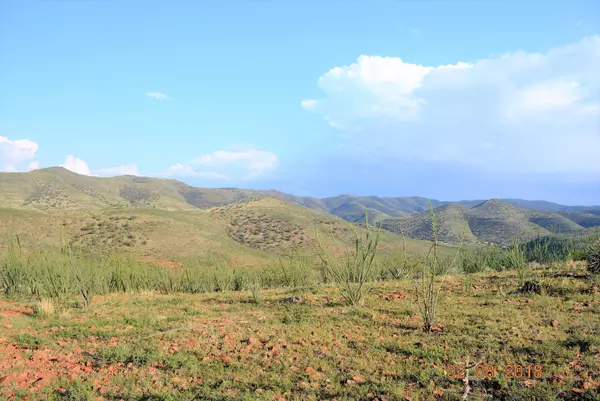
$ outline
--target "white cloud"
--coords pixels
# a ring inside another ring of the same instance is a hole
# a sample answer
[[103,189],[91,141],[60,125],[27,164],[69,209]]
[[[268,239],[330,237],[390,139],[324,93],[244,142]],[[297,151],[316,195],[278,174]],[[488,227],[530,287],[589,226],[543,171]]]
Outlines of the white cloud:
[[576,102],[582,98],[581,90],[581,86],[577,81],[553,80],[532,85],[519,91],[515,100],[515,105],[525,113],[533,111],[536,112],[540,111],[564,108]]
[[579,113],[585,115],[595,115],[596,117],[600,117],[600,102],[598,103],[593,103],[582,106],[579,110]]
[[301,103],[302,107],[308,110],[312,110],[313,109],[318,105],[318,101],[316,100],[303,100],[305,101],[301,101]]
[[125,165],[116,167],[100,169],[93,172],[100,176],[112,176],[110,177],[125,175],[129,175],[138,176],[139,174],[137,166],[134,164]]
[[196,171],[191,165],[187,164],[176,164],[169,167],[163,175],[170,177],[196,177],[208,179],[213,180],[228,180],[230,179],[227,175],[219,174],[214,172],[210,172]]
[[28,169],[30,170],[34,170],[39,169],[39,162],[37,161],[33,161],[28,164]]
[[270,171],[276,168],[277,162],[277,156],[270,152],[257,150],[253,148],[248,148],[228,151],[224,150],[202,155],[187,163],[170,166],[163,175],[174,177],[199,177],[214,180],[247,180],[257,178]]
[[0,136],[0,171],[14,172],[21,171],[21,164],[34,158],[39,147],[37,143],[26,139],[15,140],[11,140],[6,137]]
[[426,66],[409,63],[398,58],[361,55],[354,64],[333,68],[318,79],[318,85],[325,95],[322,99],[304,100],[301,105],[307,110],[322,115],[329,124],[345,131],[358,152],[375,154],[401,160],[434,160],[469,164],[473,167],[499,171],[560,172],[579,174],[600,174],[596,153],[600,146],[600,122],[598,115],[600,100],[600,36],[593,36],[570,45],[555,48],[545,53],[516,52],[480,60],[439,66]]
[[67,155],[65,162],[59,166],[78,174],[90,176],[91,172],[87,164],[82,160],[73,156],[74,155]]
[[260,151],[253,148],[243,151],[217,151],[210,154],[203,155],[192,161],[192,164],[211,166],[217,166],[228,165],[238,163],[243,164],[249,170],[255,172],[260,172],[272,169],[275,165],[277,161],[276,155],[270,152]]
[[148,97],[158,100],[170,100],[171,98],[165,94],[160,92],[147,92],[144,94],[147,98]]

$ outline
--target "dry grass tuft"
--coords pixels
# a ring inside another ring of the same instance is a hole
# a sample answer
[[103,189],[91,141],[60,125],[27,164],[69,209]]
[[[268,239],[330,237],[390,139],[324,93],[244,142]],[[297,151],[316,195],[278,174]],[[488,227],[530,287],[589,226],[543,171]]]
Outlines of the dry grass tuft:
[[34,304],[34,311],[35,315],[42,318],[46,318],[54,315],[56,311],[53,301],[49,299],[42,299]]

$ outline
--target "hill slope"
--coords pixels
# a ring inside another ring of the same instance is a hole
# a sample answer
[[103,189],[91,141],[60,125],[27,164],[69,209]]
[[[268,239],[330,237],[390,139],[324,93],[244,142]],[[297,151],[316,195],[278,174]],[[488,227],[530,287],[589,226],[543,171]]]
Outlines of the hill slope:
[[465,233],[465,239],[470,242],[484,241],[506,243],[507,238],[517,234],[526,239],[539,232],[573,232],[587,228],[600,227],[600,207],[572,207],[541,201],[527,201],[515,199],[504,201],[462,201],[454,203],[418,197],[387,197],[342,195],[328,198],[300,197],[273,190],[253,190],[230,188],[215,189],[193,187],[176,180],[131,176],[105,178],[78,175],[60,167],[53,167],[25,173],[0,173],[0,208],[54,214],[69,212],[69,216],[75,216],[77,212],[87,213],[113,210],[127,213],[133,210],[148,214],[150,210],[181,212],[194,212],[254,199],[274,198],[311,209],[317,213],[329,213],[351,222],[362,222],[367,212],[371,221],[383,222],[384,227],[396,233],[402,232],[413,238],[431,240],[431,227],[427,211],[429,202],[439,210],[441,240],[455,243],[463,234],[464,219],[468,221],[469,227]]
[[[481,203],[471,208],[456,204],[439,207],[435,209],[439,230],[439,239],[448,242],[459,242],[464,232],[465,242],[488,242],[509,245],[516,234],[523,241],[534,239],[537,235],[547,235],[551,232],[567,234],[571,233],[584,232],[586,228],[562,215],[555,213],[527,210],[499,200],[490,200]],[[384,228],[397,233],[403,233],[409,237],[430,240],[432,239],[431,229],[427,230],[431,225],[431,217],[429,211],[409,217],[383,220],[382,224]]]
[[[257,265],[274,260],[280,255],[295,249],[301,252],[316,256],[317,245],[315,231],[321,232],[323,242],[330,247],[334,243],[328,234],[331,230],[342,246],[350,246],[351,232],[348,223],[334,216],[275,198],[245,199],[244,200],[207,209],[169,210],[151,207],[140,207],[124,209],[113,208],[88,210],[84,209],[54,210],[50,213],[26,208],[0,208],[0,255],[8,252],[8,242],[11,234],[19,235],[19,241],[24,252],[57,251],[60,247],[62,238],[68,241],[74,250],[103,254],[115,251],[138,256],[172,260],[201,257],[214,253],[228,259],[234,258],[245,265]],[[401,238],[390,232],[384,232],[380,248],[383,255],[400,248]],[[407,240],[407,250],[415,255],[425,253],[430,245],[427,241]]]
[[[34,209],[44,211],[77,210],[127,209],[132,207],[155,208],[170,210],[194,210],[198,208],[204,209],[232,203],[240,200],[258,197],[275,197],[293,201],[295,197],[275,191],[264,191],[229,188],[219,189],[196,188],[176,180],[133,176],[103,177],[83,176],[60,167],[53,167],[25,173],[0,173],[0,207],[24,209]],[[303,203],[310,203],[307,199]]]
[[[460,242],[464,235],[465,242],[477,242],[477,237],[474,235],[469,226],[465,224],[468,209],[458,204],[448,204],[435,209],[438,231],[438,240],[445,242]],[[401,235],[403,234],[411,238],[416,238],[431,241],[433,240],[432,223],[430,212],[424,212],[413,216],[405,218],[393,219],[386,219],[381,222],[383,228]]]

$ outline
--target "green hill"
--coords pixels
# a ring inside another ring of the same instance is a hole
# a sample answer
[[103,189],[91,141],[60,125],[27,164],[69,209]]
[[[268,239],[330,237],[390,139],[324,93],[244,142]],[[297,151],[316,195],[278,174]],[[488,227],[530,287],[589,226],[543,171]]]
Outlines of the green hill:
[[[464,235],[465,242],[472,243],[478,241],[469,226],[465,225],[466,213],[468,209],[458,204],[448,204],[435,209],[438,231],[438,241],[453,243],[460,242]],[[383,228],[398,234],[403,234],[411,238],[416,238],[431,241],[433,240],[432,225],[431,216],[429,212],[423,212],[407,218],[387,219],[381,222]]]
[[[332,230],[337,238],[348,241],[351,233],[347,222],[324,211],[309,208],[282,198],[295,199],[276,191],[262,191],[231,189],[213,189],[195,188],[174,180],[127,176],[108,178],[82,176],[61,168],[50,168],[27,173],[0,173],[0,253],[6,252],[9,234],[18,234],[22,248],[26,251],[41,251],[60,248],[61,238],[67,239],[73,248],[98,253],[117,251],[148,257],[171,259],[199,256],[212,251],[253,264],[275,259],[280,253],[295,249],[313,253],[316,246],[315,230],[324,233],[324,241],[331,245],[331,238],[325,234]],[[399,248],[401,238],[388,231],[382,241],[383,254]],[[407,242],[408,250],[417,253],[425,252],[430,245],[425,241],[414,240]]]
[[583,227],[587,228],[600,227],[600,207],[597,211],[590,208],[589,211],[578,211],[562,212],[558,212],[558,214],[570,220]]
[[[489,200],[469,208],[456,204],[442,206],[435,209],[436,216],[438,220],[440,240],[447,242],[460,242],[463,231],[467,242],[482,242],[495,243],[501,245],[509,245],[516,234],[521,240],[528,241],[539,235],[547,235],[552,232],[565,234],[585,232],[585,228],[562,215],[555,213],[527,210],[500,200]],[[431,232],[426,230],[431,218],[429,212],[426,212],[404,218],[388,219],[382,221],[383,227],[397,233],[403,233],[412,238],[431,240]]]
[[[411,216],[428,210],[428,203],[430,200],[434,208],[451,204],[457,204],[470,209],[482,204],[486,200],[465,200],[454,202],[449,202],[419,197],[402,197],[390,198],[370,196],[355,196],[345,195],[321,199],[296,197],[290,195],[282,198],[284,199],[316,209],[326,211],[349,221],[355,222],[364,220],[365,214],[369,214],[371,220],[380,221],[390,218]],[[515,206],[530,211],[543,212],[539,217],[541,226],[548,228],[551,223],[568,230],[576,227],[555,216],[560,215],[583,227],[595,227],[600,226],[600,207],[569,206],[543,201],[534,201],[515,199],[502,199],[503,204]],[[553,213],[551,221],[543,223],[544,215],[548,212]]]
[[[483,242],[506,243],[516,234],[525,239],[531,239],[540,232],[545,235],[550,231],[564,233],[577,232],[586,228],[600,227],[600,207],[569,207],[548,202],[515,200],[463,201],[452,203],[418,197],[387,197],[342,195],[328,198],[300,197],[273,190],[254,190],[230,188],[196,188],[176,180],[133,176],[107,177],[81,176],[58,166],[25,173],[0,173],[0,211],[3,227],[0,233],[6,232],[9,225],[23,227],[33,238],[40,237],[39,244],[56,244],[61,230],[75,230],[74,242],[83,246],[118,247],[138,247],[152,253],[153,247],[164,252],[163,245],[182,252],[186,247],[197,248],[193,240],[174,235],[173,243],[167,243],[152,231],[167,233],[171,230],[181,230],[197,239],[208,235],[193,231],[207,224],[214,228],[214,222],[203,213],[211,209],[231,205],[249,204],[254,200],[269,198],[278,200],[282,203],[273,209],[292,205],[302,208],[303,212],[335,220],[334,215],[350,222],[362,222],[367,213],[371,222],[381,222],[387,230],[417,239],[432,240],[431,225],[427,210],[429,201],[437,208],[441,241],[458,242],[464,233],[466,242]],[[239,216],[230,222],[234,226],[222,226],[224,238],[251,248],[269,250],[288,247],[286,240],[273,242],[264,222],[248,231],[240,226]],[[289,223],[283,230],[300,231]],[[270,211],[260,218],[269,220],[274,211]],[[275,234],[287,239],[289,232]],[[218,236],[213,239],[214,244],[224,239]],[[17,222],[14,216],[20,216],[25,220]],[[298,246],[299,236],[291,242]],[[136,220],[121,221],[133,216]],[[465,232],[464,225],[465,220],[469,223]],[[68,222],[80,225],[73,228]],[[223,213],[234,213],[231,209]]]

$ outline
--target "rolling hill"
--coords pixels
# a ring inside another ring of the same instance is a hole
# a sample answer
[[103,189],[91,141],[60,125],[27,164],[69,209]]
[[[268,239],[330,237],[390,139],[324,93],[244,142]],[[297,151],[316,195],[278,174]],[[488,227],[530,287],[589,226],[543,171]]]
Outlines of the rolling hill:
[[[469,209],[481,204],[487,200],[463,200],[455,202],[443,201],[421,197],[392,197],[358,196],[343,195],[339,196],[319,199],[313,198],[297,197],[280,193],[272,195],[316,209],[328,212],[351,222],[363,221],[367,212],[371,221],[382,221],[390,218],[411,216],[428,210],[430,200],[434,208],[452,204],[460,205]],[[600,227],[600,206],[567,206],[545,201],[533,201],[517,199],[500,199],[503,203],[521,208],[530,211],[541,212],[540,219],[544,218],[543,213],[550,212],[564,217],[585,228]],[[556,223],[562,225],[565,221],[552,216]]]
[[[445,242],[459,242],[463,236],[466,242],[472,243],[476,242],[491,243],[502,245],[509,245],[516,234],[522,241],[531,240],[539,235],[584,233],[586,228],[558,213],[529,210],[516,206],[500,200],[488,200],[470,208],[459,204],[445,205],[434,209],[438,221],[439,233],[439,239]],[[413,238],[432,240],[432,231],[426,229],[431,226],[431,217],[429,212],[424,212],[413,216],[387,219],[381,221],[383,228]]]
[[[473,243],[478,240],[471,230],[469,226],[464,223],[467,215],[468,208],[458,204],[448,204],[435,209],[438,229],[438,240],[445,242],[453,243],[460,242],[463,236],[466,242]],[[383,228],[401,235],[405,235],[410,238],[417,238],[432,241],[433,237],[431,216],[429,212],[424,212],[405,218],[386,219],[381,221]]]
[[[136,246],[151,252],[154,248],[162,250],[165,246],[182,251],[186,246],[192,249],[197,246],[187,237],[208,238],[217,231],[221,234],[212,237],[212,244],[221,243],[225,238],[247,248],[268,251],[286,247],[287,241],[278,242],[268,233],[274,218],[281,208],[299,207],[302,213],[296,213],[294,218],[302,223],[288,221],[275,236],[293,237],[292,243],[299,246],[301,226],[311,219],[324,219],[333,223],[338,217],[350,222],[362,222],[367,212],[371,221],[381,222],[384,228],[395,233],[403,233],[413,239],[432,240],[431,225],[427,211],[429,201],[437,210],[441,241],[457,243],[464,234],[466,242],[492,242],[505,244],[516,234],[525,239],[552,231],[566,233],[600,227],[600,207],[566,206],[544,201],[504,200],[447,202],[419,197],[387,197],[342,195],[328,198],[300,197],[273,190],[256,190],[229,188],[214,189],[193,187],[176,180],[134,176],[104,177],[81,176],[59,166],[25,173],[0,173],[0,220],[6,232],[9,225],[23,227],[43,245],[48,233],[55,237],[47,243],[55,244],[60,230],[69,231],[75,237],[74,241],[84,246]],[[257,215],[242,210],[265,198],[279,200]],[[175,229],[187,234],[185,238],[175,233],[173,243],[167,243],[160,237],[161,229],[163,234]],[[231,216],[231,220],[217,229],[215,217]],[[241,223],[251,221],[254,226],[250,229]],[[226,207],[215,216],[212,209]],[[249,215],[245,217],[234,216],[236,212]],[[311,231],[314,227],[307,224],[305,231]],[[96,243],[90,239],[100,236]],[[300,218],[303,213],[311,218]],[[464,220],[469,224],[465,231]]]
[[[62,238],[67,239],[73,248],[100,253],[116,250],[145,257],[177,259],[201,256],[210,251],[243,261],[247,264],[256,264],[271,260],[292,249],[314,252],[316,244],[315,229],[323,233],[323,241],[332,246],[332,239],[324,233],[331,231],[345,244],[350,238],[348,223],[322,210],[317,210],[283,199],[289,197],[276,191],[261,191],[230,189],[210,189],[194,188],[175,180],[127,176],[108,178],[81,176],[61,168],[50,168],[27,173],[0,173],[0,252],[6,252],[9,234],[18,234],[21,245],[25,251],[58,250]],[[380,245],[383,253],[399,248],[401,239],[393,233],[386,232]],[[426,241],[410,240],[407,244],[408,250],[414,253],[424,253],[430,245]]]

